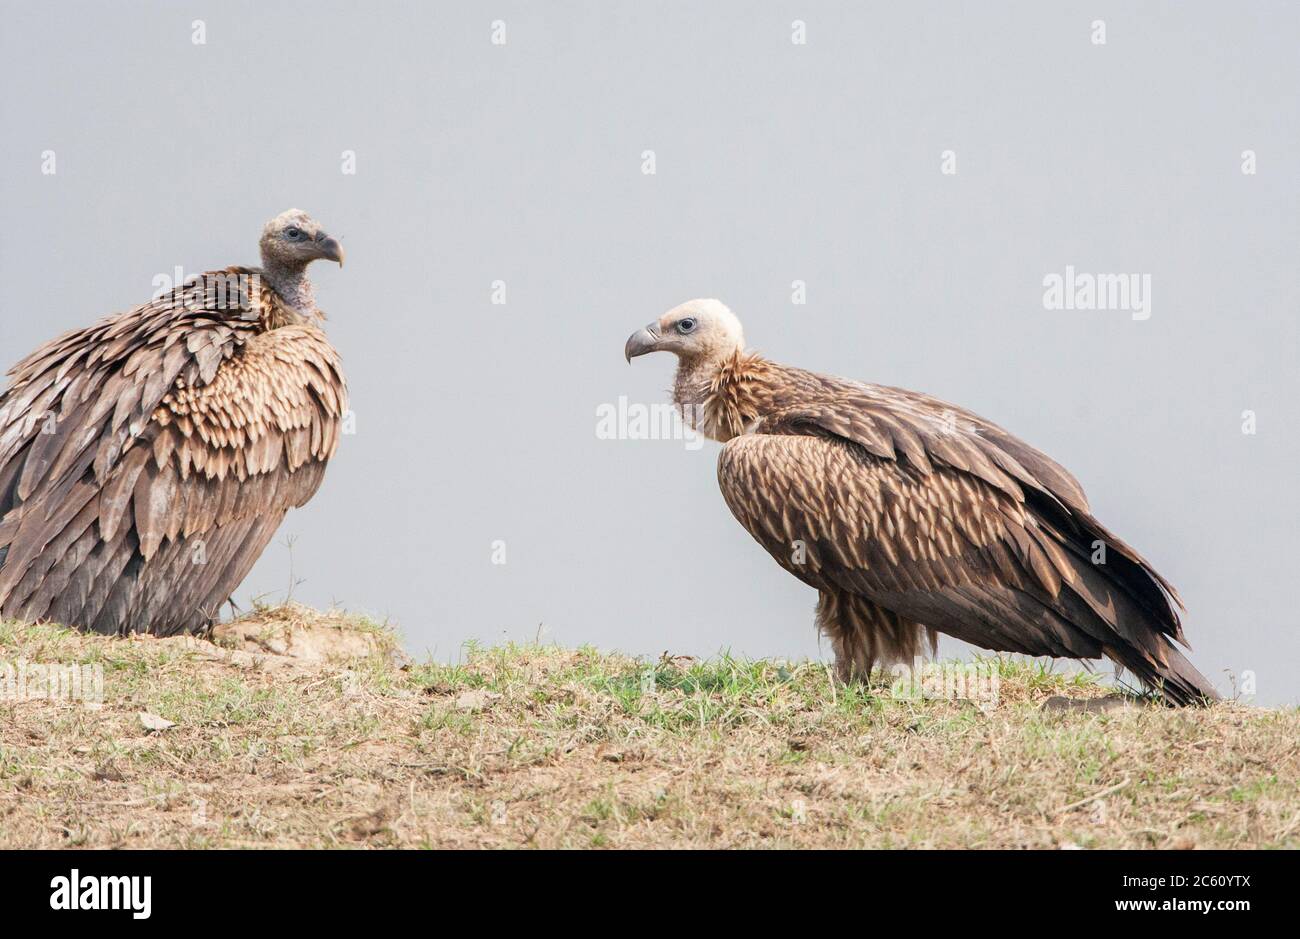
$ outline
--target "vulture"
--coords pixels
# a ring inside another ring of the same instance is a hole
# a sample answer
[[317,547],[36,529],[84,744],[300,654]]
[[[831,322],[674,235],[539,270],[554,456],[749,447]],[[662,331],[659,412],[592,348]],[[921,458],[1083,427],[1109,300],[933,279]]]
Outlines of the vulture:
[[1185,644],[1176,590],[1141,557],[1097,520],[1077,479],[1051,459],[992,422],[923,393],[831,377],[775,363],[746,349],[740,321],[723,303],[710,299],[685,302],[631,335],[624,346],[626,359],[657,351],[673,352],[679,359],[672,394],[688,426],[721,444],[717,480],[730,511],[781,567],[819,592],[815,621],[832,646],[841,680],[865,680],[876,663],[911,662],[925,650],[936,651],[939,632],[990,650],[1081,659],[1108,657],[1169,704],[1186,705],[1216,700],[1216,692],[1173,643]]
[[0,399],[0,615],[32,621],[51,620],[98,633],[167,635],[205,630],[265,548],[288,510],[310,500],[337,445],[348,396],[338,354],[326,338],[306,268],[316,258],[344,263],[342,246],[303,211],[289,209],[266,224],[260,237],[261,268],[236,267],[200,274],[145,304],[52,339],[15,365]]

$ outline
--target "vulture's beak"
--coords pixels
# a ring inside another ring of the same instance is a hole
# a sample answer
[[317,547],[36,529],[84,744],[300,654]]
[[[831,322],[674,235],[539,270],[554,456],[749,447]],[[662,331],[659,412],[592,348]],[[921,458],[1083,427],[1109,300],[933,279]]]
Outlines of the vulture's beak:
[[320,258],[336,261],[342,268],[345,254],[343,249],[337,240],[330,236],[321,233],[316,240]]
[[639,356],[656,350],[660,339],[657,322],[653,322],[644,328],[637,331],[630,336],[625,345],[625,357],[629,364],[633,357]]

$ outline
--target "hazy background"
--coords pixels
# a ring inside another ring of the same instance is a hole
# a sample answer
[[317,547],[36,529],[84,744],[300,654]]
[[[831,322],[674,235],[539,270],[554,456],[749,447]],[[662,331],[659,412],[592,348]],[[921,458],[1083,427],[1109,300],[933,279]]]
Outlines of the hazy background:
[[[254,262],[262,222],[290,205],[307,209],[346,245],[348,267],[314,266],[319,299],[348,372],[359,432],[345,440],[315,501],[292,515],[237,596],[282,598],[294,571],[294,599],[392,617],[414,650],[454,659],[463,640],[546,639],[630,651],[828,657],[812,630],[813,592],[780,570],[728,513],[715,484],[716,444],[691,452],[679,441],[598,441],[595,414],[601,402],[666,400],[671,358],[622,361],[625,336],[670,306],[694,296],[719,296],[742,316],[750,342],[779,361],[929,391],[998,421],[1066,464],[1084,483],[1098,514],[1183,591],[1196,664],[1227,690],[1225,670],[1255,672],[1263,703],[1300,700],[1297,582],[1300,247],[1300,8],[1291,3],[884,4],[778,3],[22,3],[3,0],[0,42],[0,357],[5,368],[52,334],[149,299],[155,275]],[[1150,273],[1152,314],[1044,310],[1042,279],[1069,264],[1082,272]],[[956,151],[957,175],[940,174],[941,151]],[[1258,175],[1242,175],[1244,149],[1257,151]],[[791,304],[793,280],[807,281],[807,305]],[[508,304],[491,304],[492,281],[506,281]],[[56,151],[57,175],[41,175],[43,150]],[[507,45],[491,44],[492,20],[505,20]],[[793,20],[807,22],[807,45],[791,44]],[[1258,434],[1240,432],[1245,409],[1257,412]],[[656,151],[657,175],[640,172],[645,149]],[[342,151],[356,151],[356,175],[341,173]],[[507,565],[490,563],[495,540],[506,542]],[[206,45],[192,44],[193,20],[205,20]],[[1091,43],[1096,19],[1106,21],[1106,45]]]

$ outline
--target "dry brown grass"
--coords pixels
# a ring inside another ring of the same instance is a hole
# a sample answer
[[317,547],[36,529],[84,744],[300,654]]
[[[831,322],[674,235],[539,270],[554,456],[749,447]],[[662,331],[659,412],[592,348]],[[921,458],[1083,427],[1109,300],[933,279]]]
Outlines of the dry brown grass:
[[[1002,691],[996,708],[945,700],[898,700],[885,689],[833,688],[823,665],[731,660],[641,662],[593,651],[535,647],[467,649],[462,665],[401,665],[391,635],[372,624],[291,608],[265,611],[224,635],[228,648],[196,640],[104,639],[47,626],[0,623],[0,662],[99,664],[105,677],[103,707],[31,699],[0,701],[0,847],[244,847],[364,846],[441,847],[885,846],[966,847],[1294,847],[1300,844],[1300,712],[1233,705],[1185,712],[1132,704],[1099,712],[1044,710],[1048,696],[1096,698],[1105,692],[1087,679],[1008,659],[998,665]],[[288,646],[312,650],[313,662],[264,653]],[[331,635],[346,656],[356,656],[358,631],[364,658],[330,659]]]

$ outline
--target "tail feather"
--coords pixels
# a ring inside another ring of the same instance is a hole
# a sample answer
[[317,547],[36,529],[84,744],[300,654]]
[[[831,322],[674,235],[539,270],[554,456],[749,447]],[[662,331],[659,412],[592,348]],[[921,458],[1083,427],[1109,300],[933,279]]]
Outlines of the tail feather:
[[1142,683],[1168,704],[1179,706],[1206,705],[1221,700],[1212,683],[1195,668],[1176,646],[1161,637],[1161,653],[1164,663],[1131,646],[1120,647],[1106,646],[1104,650],[1112,660],[1135,674]]

